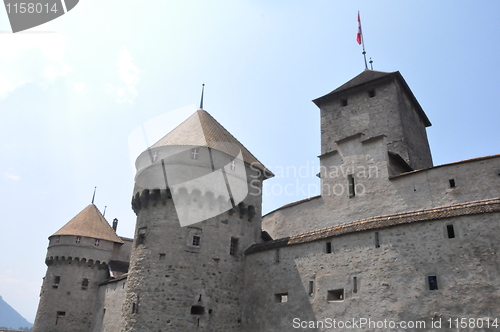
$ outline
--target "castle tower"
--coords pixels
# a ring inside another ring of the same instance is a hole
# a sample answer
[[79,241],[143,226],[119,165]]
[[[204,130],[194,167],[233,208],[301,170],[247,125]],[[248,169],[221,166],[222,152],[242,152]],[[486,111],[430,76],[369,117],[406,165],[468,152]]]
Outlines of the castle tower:
[[116,250],[124,243],[110,226],[95,205],[91,204],[84,209],[59,230],[49,237],[49,243],[46,261],[48,268],[42,285],[41,296],[33,330],[37,332],[73,332],[89,332],[92,323],[99,284],[108,278],[108,268],[107,264]]
[[414,170],[428,168],[433,166],[426,130],[431,124],[429,120],[405,81],[399,72],[382,72],[370,70],[365,71],[331,92],[312,101],[321,109],[321,155],[337,150],[337,142],[349,137],[359,134],[363,134],[365,140],[382,135],[386,136],[388,149],[395,160],[406,164],[403,168]]
[[262,181],[272,175],[252,154],[208,113],[201,109],[139,156],[136,162],[137,172],[132,202],[132,206],[137,216],[136,233],[132,251],[125,302],[123,306],[124,324],[121,331],[239,331],[241,322],[244,260],[243,251],[255,243],[261,242],[261,195]]

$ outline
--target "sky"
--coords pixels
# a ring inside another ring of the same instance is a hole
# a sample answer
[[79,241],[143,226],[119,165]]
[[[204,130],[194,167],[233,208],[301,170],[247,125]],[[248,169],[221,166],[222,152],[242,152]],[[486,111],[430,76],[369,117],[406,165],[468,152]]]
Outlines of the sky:
[[[432,123],[427,131],[435,165],[500,153],[497,143],[500,118],[498,99],[500,88],[500,1],[429,1],[334,1],[186,0],[180,1],[82,0],[72,11],[52,21],[26,31],[13,34],[5,11],[0,9],[0,200],[2,231],[0,237],[0,295],[29,321],[34,322],[42,280],[46,271],[44,261],[49,237],[90,203],[96,186],[95,204],[108,219],[119,218],[118,232],[120,236],[134,237],[135,216],[130,206],[134,176],[131,160],[135,160],[134,130],[152,122],[165,126],[165,135],[169,130],[168,113],[182,108],[188,114],[195,111],[200,99],[201,85],[205,84],[204,108],[238,139],[271,171],[302,169],[302,173],[284,172],[266,182],[263,209],[264,214],[287,203],[318,194],[316,173],[320,151],[319,109],[310,101],[333,90],[365,70],[360,46],[356,43],[357,14],[360,10],[367,56],[373,58],[374,71],[400,71]],[[290,182],[295,190],[285,193],[280,189]]]

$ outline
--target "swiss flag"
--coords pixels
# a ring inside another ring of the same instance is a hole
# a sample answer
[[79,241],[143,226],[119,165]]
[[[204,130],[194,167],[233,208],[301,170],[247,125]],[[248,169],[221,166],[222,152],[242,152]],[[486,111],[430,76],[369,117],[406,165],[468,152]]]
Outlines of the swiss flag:
[[356,40],[361,46],[362,42],[362,32],[361,28],[360,15],[358,11],[358,31],[357,33]]

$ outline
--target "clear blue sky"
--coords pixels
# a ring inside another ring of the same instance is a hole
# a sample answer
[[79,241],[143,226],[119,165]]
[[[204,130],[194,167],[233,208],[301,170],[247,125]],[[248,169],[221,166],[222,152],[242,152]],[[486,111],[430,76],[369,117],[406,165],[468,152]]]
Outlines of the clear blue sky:
[[[130,207],[133,180],[128,137],[135,128],[158,115],[199,102],[201,84],[206,83],[205,108],[269,168],[288,167],[317,167],[320,150],[319,111],[311,100],[329,92],[364,70],[360,46],[356,43],[357,13],[360,9],[368,57],[373,57],[375,70],[401,72],[433,124],[427,131],[435,165],[499,153],[498,140],[500,77],[500,1],[494,1],[251,1],[154,1],[82,0],[73,10],[60,18],[24,33],[12,34],[5,11],[0,11],[0,196],[2,232],[0,246],[0,295],[30,321],[34,321],[42,278],[47,270],[44,262],[48,237],[90,203],[94,186],[98,187],[95,203],[102,210],[107,206],[106,218],[119,218],[119,235],[133,237],[135,217]],[[264,213],[308,195],[265,195]],[[280,177],[267,181],[268,188],[289,183],[296,185],[317,183],[317,179],[311,175],[302,178]]]

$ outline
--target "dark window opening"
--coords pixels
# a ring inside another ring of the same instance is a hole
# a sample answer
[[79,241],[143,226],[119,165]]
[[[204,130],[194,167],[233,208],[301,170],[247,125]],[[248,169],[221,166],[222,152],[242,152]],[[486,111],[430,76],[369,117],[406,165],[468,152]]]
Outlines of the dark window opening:
[[353,293],[357,293],[358,292],[358,288],[357,277],[353,277]]
[[61,277],[59,276],[54,276],[54,278],[52,288],[57,289],[60,283],[60,281]]
[[310,280],[312,281],[309,281],[309,287],[308,292],[309,296],[313,296],[314,294],[314,281]]
[[81,237],[79,236],[76,237],[76,242],[77,244],[81,242]]
[[379,232],[375,232],[375,246],[376,248],[380,248],[380,241]]
[[277,293],[279,294],[275,294],[275,302],[278,303],[284,303],[288,302],[288,293]]
[[450,224],[446,226],[447,230],[447,234],[448,238],[455,238],[455,235],[454,226]]
[[342,99],[341,101],[341,105],[345,107],[346,106],[348,105],[348,100],[346,99]]
[[201,240],[200,236],[193,236],[192,241],[192,245],[195,246],[200,246],[200,240]]
[[87,278],[83,278],[81,286],[82,291],[83,290],[87,290],[88,288],[89,283],[89,279]]
[[332,254],[332,243],[330,242],[326,242],[326,253],[330,254],[331,252]]
[[348,188],[349,196],[350,198],[355,197],[355,180],[353,176],[354,175],[348,175]]
[[164,253],[160,253],[159,256],[159,260],[165,260],[166,254]]
[[56,318],[55,326],[56,325],[58,324],[58,320],[62,318],[64,318],[66,313],[63,311],[57,311]]
[[205,308],[203,306],[195,305],[191,307],[191,314],[194,315],[200,315],[204,314],[205,310]]
[[375,90],[369,90],[368,93],[369,97],[371,98],[375,97],[376,93],[375,94]]
[[429,290],[438,290],[437,276],[428,276],[429,286]]
[[99,239],[95,239],[95,246],[99,246],[100,242],[100,240]]
[[275,263],[279,263],[280,261],[280,251],[278,248],[275,252]]
[[132,314],[138,313],[138,307],[136,303],[133,303],[132,308]]
[[236,238],[231,238],[230,247],[230,255],[236,255],[237,251],[238,243],[238,239]]
[[334,301],[343,301],[344,299],[344,289],[337,289],[335,290],[329,290],[327,294],[327,300],[331,302]]
[[456,187],[455,180],[453,179],[449,179],[449,184],[451,188],[452,188]]
[[137,241],[136,246],[140,245],[145,243],[146,233],[146,227],[143,227],[138,229]]

